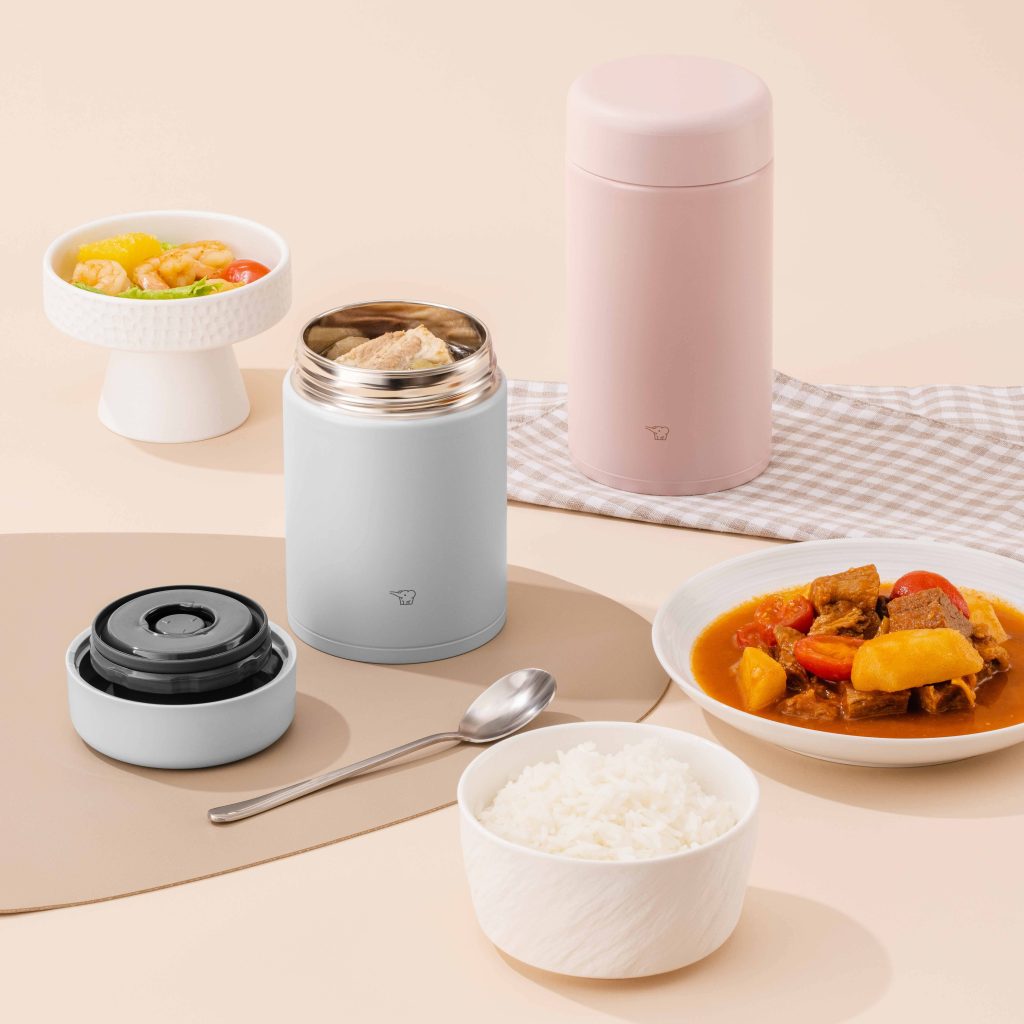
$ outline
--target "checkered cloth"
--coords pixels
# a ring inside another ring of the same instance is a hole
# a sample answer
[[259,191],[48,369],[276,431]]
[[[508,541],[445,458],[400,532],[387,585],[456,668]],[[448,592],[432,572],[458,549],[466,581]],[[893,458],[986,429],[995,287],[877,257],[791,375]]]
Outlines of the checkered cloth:
[[508,495],[513,500],[648,522],[792,540],[881,536],[936,539],[960,542],[1024,560],[1024,387],[940,386],[907,387],[815,386],[776,372],[774,388],[774,452],[771,464],[761,476],[743,486],[713,494],[685,497],[643,496],[620,491],[587,479],[572,465],[567,448],[566,384],[528,381],[510,381]]

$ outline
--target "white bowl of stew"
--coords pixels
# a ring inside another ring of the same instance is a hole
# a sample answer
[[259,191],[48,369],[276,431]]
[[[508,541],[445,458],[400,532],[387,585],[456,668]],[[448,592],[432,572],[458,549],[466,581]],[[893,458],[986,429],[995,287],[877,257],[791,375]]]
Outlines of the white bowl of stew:
[[[653,629],[654,648],[663,667],[686,694],[710,714],[749,735],[808,756],[846,764],[882,767],[920,766],[954,761],[999,750],[1024,740],[1024,567],[1014,560],[962,546],[931,541],[887,539],[844,539],[799,543],[734,558],[691,578],[674,592],[658,611]],[[906,573],[922,570],[940,574],[959,588],[985,598],[993,605],[1009,638],[1003,642],[1011,667],[978,687],[975,707],[932,715],[913,701],[906,713],[857,720],[837,719],[821,720],[787,717],[771,707],[753,712],[745,709],[736,671],[742,652],[735,642],[735,631],[749,620],[758,601],[768,595],[806,589],[814,579],[868,564],[878,566],[883,598],[890,584]]]

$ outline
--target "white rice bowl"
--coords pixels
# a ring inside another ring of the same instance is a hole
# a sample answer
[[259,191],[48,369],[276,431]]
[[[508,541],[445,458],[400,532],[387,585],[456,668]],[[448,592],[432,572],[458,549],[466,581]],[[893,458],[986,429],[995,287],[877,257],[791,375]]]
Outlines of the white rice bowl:
[[601,753],[592,741],[558,752],[556,760],[531,764],[504,785],[477,817],[482,825],[506,841],[547,853],[591,861],[638,861],[679,853],[708,843],[729,831],[737,822],[736,810],[730,803],[704,790],[691,771],[689,765],[668,754],[656,739],[626,745],[613,753]]

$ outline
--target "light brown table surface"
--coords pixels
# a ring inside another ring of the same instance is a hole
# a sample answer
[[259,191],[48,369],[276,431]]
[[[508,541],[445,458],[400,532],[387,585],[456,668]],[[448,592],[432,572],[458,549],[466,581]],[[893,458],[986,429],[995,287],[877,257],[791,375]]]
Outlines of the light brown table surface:
[[[1022,289],[1024,139],[1019,131],[1021,6],[1007,2],[657,2],[392,3],[220,6],[182,11],[174,29],[167,8],[119,12],[63,2],[13,10],[0,43],[0,132],[5,158],[0,320],[0,530],[144,530],[281,534],[282,498],[278,385],[300,323],[324,307],[370,297],[417,296],[464,305],[491,324],[505,369],[514,377],[565,378],[561,268],[561,154],[563,92],[579,69],[612,55],[669,50],[725,56],[760,71],[775,92],[777,122],[777,366],[811,381],[1020,383],[1024,376]],[[734,938],[706,962],[679,974],[636,983],[590,983],[545,976],[505,961],[477,931],[462,877],[454,812],[447,810],[375,834],[241,873],[112,903],[0,920],[0,1013],[15,1021],[578,1021],[670,1022],[1017,1021],[1024,1018],[1019,952],[1024,923],[1021,868],[1024,748],[940,769],[884,773],[821,764],[754,743],[712,722],[673,692],[651,720],[713,736],[747,758],[763,784],[762,830],[746,912]],[[110,213],[156,207],[217,208],[267,221],[291,241],[296,275],[294,310],[279,327],[237,348],[255,407],[250,421],[233,435],[198,446],[138,445],[105,432],[94,417],[105,354],[57,335],[39,310],[39,259],[48,239],[74,224]],[[692,572],[768,542],[512,506],[509,559],[610,595],[647,615]],[[18,783],[0,751],[5,786]]]

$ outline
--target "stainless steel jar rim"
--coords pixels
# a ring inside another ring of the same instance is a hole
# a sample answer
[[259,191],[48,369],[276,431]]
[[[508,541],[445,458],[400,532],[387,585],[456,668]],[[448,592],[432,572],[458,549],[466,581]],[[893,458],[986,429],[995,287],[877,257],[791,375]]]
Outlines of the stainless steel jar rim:
[[[499,387],[502,379],[487,327],[474,316],[451,306],[394,299],[343,305],[319,314],[304,325],[297,346],[292,381],[298,392],[316,403],[364,416],[430,416],[446,411],[463,409],[487,398]],[[379,371],[339,364],[320,354],[333,342],[327,341],[319,353],[310,344],[311,331],[317,328],[341,330],[363,326],[380,334],[387,330],[408,329],[423,323],[447,342],[457,357],[453,363],[425,370]],[[461,335],[459,342],[450,338],[451,329]]]

